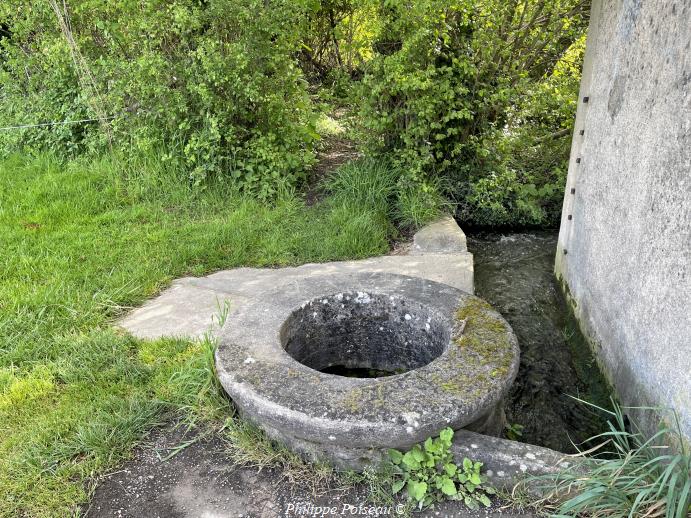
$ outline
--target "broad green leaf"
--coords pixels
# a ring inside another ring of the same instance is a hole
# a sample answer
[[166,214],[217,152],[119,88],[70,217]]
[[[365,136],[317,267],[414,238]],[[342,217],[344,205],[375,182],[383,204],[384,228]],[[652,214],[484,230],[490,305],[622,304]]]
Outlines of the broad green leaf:
[[444,467],[445,472],[450,476],[454,476],[455,475],[457,471],[457,467],[455,464],[451,463],[447,463]]
[[419,446],[420,445],[415,445],[415,446],[411,451],[411,452],[416,461],[420,462],[424,461],[426,457],[424,451],[423,452]]
[[485,507],[489,507],[491,505],[491,501],[490,500],[486,495],[482,494],[480,494],[477,498]]
[[402,463],[411,470],[416,470],[420,468],[420,463],[415,457],[412,451],[408,451],[403,455],[402,459]]
[[441,489],[442,493],[448,496],[452,496],[457,494],[457,490],[455,485],[453,481],[449,478],[445,478],[442,482]]
[[405,480],[396,480],[392,485],[392,494],[396,494],[403,488],[405,484]]
[[403,459],[403,455],[400,451],[393,449],[389,449],[388,452],[389,457],[392,462],[393,463],[397,465],[400,464]]
[[413,499],[419,502],[423,500],[427,492],[427,484],[424,482],[417,482],[412,480],[408,482],[407,489],[409,496]]

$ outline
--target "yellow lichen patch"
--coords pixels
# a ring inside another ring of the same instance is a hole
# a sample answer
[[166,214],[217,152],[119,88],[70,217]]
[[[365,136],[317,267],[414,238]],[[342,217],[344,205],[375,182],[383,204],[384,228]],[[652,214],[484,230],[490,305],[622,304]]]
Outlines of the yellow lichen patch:
[[476,331],[489,331],[498,333],[507,331],[504,323],[489,313],[492,309],[488,303],[478,298],[474,298],[469,300],[461,307],[457,310],[456,317],[457,320],[466,322],[464,334]]
[[357,388],[352,390],[342,399],[343,406],[352,412],[356,412],[360,407],[363,396],[363,391]]
[[376,409],[377,408],[381,408],[384,406],[385,400],[384,393],[384,389],[383,385],[378,385],[376,390],[377,394],[376,393],[376,398],[373,403]]

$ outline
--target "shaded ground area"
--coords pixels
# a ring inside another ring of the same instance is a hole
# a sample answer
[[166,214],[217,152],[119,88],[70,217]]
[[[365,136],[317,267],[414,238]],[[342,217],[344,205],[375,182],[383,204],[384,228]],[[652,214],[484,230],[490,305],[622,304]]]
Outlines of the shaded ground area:
[[476,295],[490,302],[510,323],[519,340],[521,357],[519,373],[512,389],[506,411],[509,423],[524,426],[520,440],[564,452],[574,452],[572,441],[578,443],[603,431],[604,422],[588,408],[568,396],[576,396],[608,408],[610,392],[590,350],[573,320],[569,316],[564,299],[553,275],[553,267],[558,233],[554,231],[535,231],[520,233],[477,232],[468,234],[468,249],[474,254]]
[[[87,517],[175,518],[250,517],[264,518],[302,516],[315,516],[304,511],[318,507],[336,507],[336,516],[377,516],[367,498],[370,491],[365,487],[333,488],[314,492],[310,486],[289,484],[277,470],[259,470],[233,465],[224,452],[224,441],[217,437],[198,440],[171,457],[176,448],[197,438],[194,431],[186,436],[182,430],[171,426],[157,430],[145,444],[136,451],[134,459],[115,472],[104,477],[96,490],[91,503],[83,509]],[[498,503],[485,510],[471,512],[458,502],[451,502],[418,515],[425,517],[509,517],[517,515],[515,511],[506,510]],[[395,507],[387,516],[396,515]]]

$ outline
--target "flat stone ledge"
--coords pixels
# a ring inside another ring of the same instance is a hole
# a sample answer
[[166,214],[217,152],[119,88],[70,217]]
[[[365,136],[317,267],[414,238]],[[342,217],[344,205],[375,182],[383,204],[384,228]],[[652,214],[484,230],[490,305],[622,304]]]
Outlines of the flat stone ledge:
[[541,476],[554,474],[567,468],[583,469],[583,459],[542,447],[477,433],[467,430],[457,430],[454,436],[452,447],[452,452],[456,461],[460,462],[465,457],[483,463],[483,474],[487,476],[490,484],[499,489],[510,491],[518,484],[522,484],[522,489],[540,497],[539,487],[523,483],[528,476]]
[[[289,282],[299,283],[301,279],[313,276],[367,272],[400,274],[439,282],[473,294],[473,257],[465,249],[465,235],[452,218],[446,218],[423,229],[414,237],[420,246],[419,250],[412,250],[409,255],[389,255],[360,260],[323,263],[311,263],[295,267],[277,268],[238,268],[216,272],[204,277],[189,277],[176,280],[172,285],[158,296],[126,315],[117,325],[139,338],[148,339],[167,337],[201,338],[206,334],[216,335],[220,330],[216,317],[226,304],[233,309],[253,302],[280,283]],[[449,246],[442,246],[445,241]]]
[[446,217],[423,228],[414,235],[412,248],[410,252],[411,255],[434,254],[458,254],[467,253],[467,249],[466,236],[452,217]]

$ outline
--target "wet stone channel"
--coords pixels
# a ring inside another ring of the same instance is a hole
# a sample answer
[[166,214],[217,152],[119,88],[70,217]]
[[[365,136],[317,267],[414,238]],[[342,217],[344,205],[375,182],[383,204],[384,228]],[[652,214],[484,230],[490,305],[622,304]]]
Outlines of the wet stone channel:
[[565,452],[574,452],[573,442],[580,443],[602,431],[606,423],[591,409],[568,396],[578,397],[605,407],[609,406],[609,387],[600,371],[590,350],[569,312],[563,296],[552,273],[558,235],[556,231],[539,231],[507,233],[477,231],[468,233],[468,248],[475,256],[475,294],[486,300],[498,310],[511,325],[518,338],[521,351],[519,373],[508,398],[506,411],[509,424],[522,426],[521,436],[514,435],[519,428],[515,428],[511,438]]

